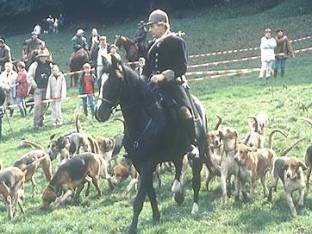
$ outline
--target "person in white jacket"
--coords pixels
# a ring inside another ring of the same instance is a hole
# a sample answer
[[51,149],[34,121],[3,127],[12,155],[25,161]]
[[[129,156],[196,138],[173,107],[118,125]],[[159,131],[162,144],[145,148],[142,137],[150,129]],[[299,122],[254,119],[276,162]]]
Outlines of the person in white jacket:
[[9,107],[7,108],[10,110],[10,117],[14,116],[13,115],[14,110],[15,109],[8,106],[13,105],[16,103],[16,88],[17,74],[13,69],[13,64],[10,62],[6,62],[4,66],[5,68],[5,70],[1,73],[0,78],[0,86],[5,89],[7,93],[7,97],[5,105]]
[[260,49],[261,51],[261,67],[260,71],[259,78],[264,78],[264,75],[267,79],[268,78],[273,74],[273,67],[275,59],[275,57],[274,50],[277,44],[275,39],[271,37],[271,29],[267,28],[266,30],[265,28],[265,34],[261,39]]
[[59,125],[61,125],[63,120],[62,118],[61,107],[61,103],[62,99],[66,98],[66,81],[64,75],[59,71],[59,67],[57,65],[53,65],[51,69],[51,74],[48,81],[46,96],[46,99],[50,99],[54,100],[51,103],[52,111],[51,115],[52,121],[54,126]]

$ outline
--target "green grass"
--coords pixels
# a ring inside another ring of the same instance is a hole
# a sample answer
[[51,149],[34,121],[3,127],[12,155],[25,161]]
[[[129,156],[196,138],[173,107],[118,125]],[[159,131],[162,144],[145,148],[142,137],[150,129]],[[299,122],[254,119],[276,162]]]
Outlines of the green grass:
[[[288,60],[286,76],[275,81],[259,81],[256,73],[230,78],[190,82],[192,93],[198,96],[205,106],[210,126],[214,126],[216,122],[216,114],[222,115],[225,125],[236,128],[242,137],[247,130],[247,117],[259,111],[267,111],[270,117],[269,131],[277,127],[290,133],[287,139],[276,137],[272,146],[278,153],[300,137],[307,137],[290,154],[303,159],[306,148],[311,141],[312,129],[297,118],[302,117],[312,117],[311,108],[305,111],[303,107],[311,104],[311,81],[312,53],[306,53],[294,59]],[[190,213],[192,204],[191,175],[188,171],[186,187],[186,198],[182,206],[177,206],[171,197],[170,190],[174,175],[167,172],[162,176],[163,184],[162,189],[156,189],[161,213],[161,223],[154,227],[152,223],[150,204],[146,202],[140,218],[139,229],[140,233],[312,233],[312,203],[311,192],[307,197],[304,208],[296,219],[291,218],[288,206],[284,198],[281,185],[274,195],[272,204],[264,204],[260,186],[257,187],[255,201],[247,204],[236,202],[231,198],[228,204],[224,206],[220,202],[221,191],[217,179],[212,184],[211,191],[205,191],[203,182],[200,194],[200,214],[194,217]],[[41,193],[47,185],[42,173],[36,173],[37,187],[36,197],[32,198],[30,185],[26,184],[25,189],[26,199],[25,203],[26,215],[19,214],[13,221],[8,221],[6,210],[3,203],[0,204],[0,233],[116,233],[125,232],[132,216],[132,199],[122,199],[121,194],[127,183],[124,183],[111,193],[108,188],[106,181],[102,181],[103,196],[99,199],[95,198],[95,191],[93,188],[89,198],[82,196],[78,203],[66,202],[65,207],[52,211],[44,212],[39,210],[41,203]],[[253,12],[249,14],[242,8],[224,9],[209,9],[182,19],[172,19],[173,29],[185,31],[187,40],[191,54],[236,48],[253,47],[258,45],[262,30],[269,25],[273,28],[286,25],[291,38],[305,36],[309,32],[312,18],[310,13],[301,15],[296,12],[305,5],[305,1],[287,1],[271,10]],[[47,146],[51,133],[61,134],[74,128],[73,113],[80,100],[76,98],[63,103],[64,125],[58,128],[51,127],[50,110],[46,116],[47,128],[42,131],[32,131],[32,119],[30,115],[25,119],[20,118],[17,112],[10,122],[15,134],[10,132],[7,118],[4,118],[4,141],[0,146],[0,159],[8,166],[27,151],[18,147],[21,138],[26,138]],[[56,35],[47,35],[47,44],[52,51],[55,59],[66,72],[67,68],[66,63],[71,51],[70,40],[74,30],[70,30]],[[84,130],[94,135],[111,136],[123,130],[119,121],[109,121],[103,124],[88,120],[82,116],[81,120]],[[135,22],[132,23],[107,27],[103,31],[111,42],[115,34],[129,34],[135,30]],[[29,35],[20,35],[7,39],[16,58],[22,41]],[[235,67],[259,67],[259,61],[250,63],[223,66],[217,69],[229,69]],[[295,45],[299,48],[312,46],[311,41]],[[201,63],[218,58],[210,58],[207,60],[201,59],[192,63]],[[219,56],[218,60],[241,56]],[[68,95],[75,95],[77,90],[71,89]],[[55,162],[52,169],[56,170],[57,162]]]

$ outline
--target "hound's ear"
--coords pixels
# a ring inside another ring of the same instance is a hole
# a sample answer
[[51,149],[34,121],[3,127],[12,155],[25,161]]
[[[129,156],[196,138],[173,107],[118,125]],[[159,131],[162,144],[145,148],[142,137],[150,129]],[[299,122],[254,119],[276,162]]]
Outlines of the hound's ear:
[[299,167],[300,167],[304,170],[308,169],[307,168],[305,164],[301,161],[297,162],[299,163]]
[[53,134],[50,136],[50,140],[54,139],[54,138],[56,135],[57,134]]

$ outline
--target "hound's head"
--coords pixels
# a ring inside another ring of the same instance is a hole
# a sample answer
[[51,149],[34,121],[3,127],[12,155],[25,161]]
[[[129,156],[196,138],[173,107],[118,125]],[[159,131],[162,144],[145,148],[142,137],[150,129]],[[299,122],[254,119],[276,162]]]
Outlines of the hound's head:
[[43,208],[47,209],[51,203],[55,201],[57,197],[57,195],[54,187],[50,185],[48,185],[48,186],[43,193],[42,197],[43,203]]
[[293,180],[298,179],[302,176],[303,172],[302,170],[306,170],[307,168],[305,164],[299,160],[298,160],[295,158],[290,158],[286,160],[285,159],[284,169],[283,167],[284,173],[284,179],[287,180]]

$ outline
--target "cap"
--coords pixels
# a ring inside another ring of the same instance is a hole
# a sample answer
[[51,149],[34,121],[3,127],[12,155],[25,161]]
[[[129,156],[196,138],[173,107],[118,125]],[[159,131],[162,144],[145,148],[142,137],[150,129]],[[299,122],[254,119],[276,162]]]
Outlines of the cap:
[[270,32],[271,34],[271,29],[270,28],[266,28],[265,31],[265,33]]
[[49,57],[50,55],[50,54],[46,49],[44,50],[39,50],[38,55],[35,57]]
[[155,10],[150,14],[147,24],[147,25],[154,24],[162,24],[169,25],[169,21],[167,13],[159,9]]
[[21,62],[18,62],[17,67],[21,67],[25,68],[25,63],[23,61],[19,61]]
[[80,35],[84,33],[84,30],[82,29],[78,29],[76,33],[78,35]]
[[106,40],[106,36],[101,36],[100,35],[99,40]]

